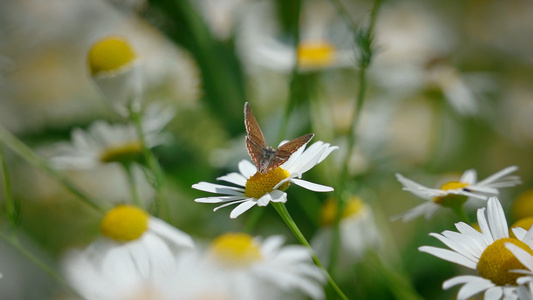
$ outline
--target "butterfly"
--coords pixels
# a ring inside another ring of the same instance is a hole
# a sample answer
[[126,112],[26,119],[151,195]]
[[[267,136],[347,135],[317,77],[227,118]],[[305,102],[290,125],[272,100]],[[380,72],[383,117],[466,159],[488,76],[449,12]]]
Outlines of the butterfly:
[[290,141],[282,145],[277,149],[267,146],[264,136],[250,107],[247,101],[244,108],[245,125],[247,133],[246,140],[246,144],[248,152],[260,173],[264,174],[278,167],[289,159],[291,155],[301,147],[309,142],[314,136],[312,133],[301,136]]

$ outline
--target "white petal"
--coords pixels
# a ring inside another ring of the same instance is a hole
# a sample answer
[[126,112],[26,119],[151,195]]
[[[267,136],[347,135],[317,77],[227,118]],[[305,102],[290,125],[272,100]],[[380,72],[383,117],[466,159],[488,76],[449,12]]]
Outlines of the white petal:
[[503,295],[503,290],[502,288],[498,286],[498,287],[489,288],[484,294],[484,300],[500,300]]
[[432,197],[428,196],[427,192],[424,192],[430,189],[429,188],[415,182],[405,177],[398,173],[396,173],[396,177],[399,182],[404,186],[404,190],[407,190],[417,196],[427,200],[431,200]]
[[203,191],[208,192],[226,195],[243,196],[244,196],[244,189],[240,188],[221,185],[205,182],[200,182],[192,185],[192,188]]
[[163,237],[171,241],[176,245],[185,247],[194,248],[194,243],[191,236],[180,230],[155,217],[151,217],[149,221],[149,226],[150,230]]
[[231,202],[239,200],[248,199],[248,197],[244,196],[220,196],[216,197],[210,197],[198,198],[194,200],[195,202],[202,203],[220,203]]
[[329,192],[335,190],[331,187],[327,186],[318,184],[303,180],[294,178],[290,180],[290,181],[295,184],[302,187],[312,191],[319,192]]
[[527,268],[531,271],[533,271],[533,256],[524,250],[517,246],[512,243],[505,243],[506,248],[511,251],[520,262]]
[[246,201],[248,202],[244,202],[239,205],[234,209],[231,211],[230,216],[231,219],[234,219],[251,208],[256,205],[256,202],[254,201]]
[[272,199],[271,195],[268,193],[264,194],[262,197],[257,200],[257,205],[260,206],[264,206],[268,205],[268,204]]
[[465,171],[461,177],[459,182],[473,184],[476,182],[477,178],[477,174],[475,170],[474,169],[470,169],[466,171]]
[[217,180],[221,181],[225,181],[231,183],[241,186],[246,186],[247,179],[242,175],[239,173],[234,172],[217,178]]
[[524,229],[520,227],[513,227],[515,228],[511,228],[511,229],[516,237],[520,240],[527,244],[531,247],[533,248],[533,244],[527,242],[527,241],[531,242],[532,241],[531,237],[527,237],[529,232]]
[[428,253],[437,257],[454,263],[459,264],[472,269],[476,269],[477,263],[468,259],[464,256],[453,251],[445,249],[429,246],[418,247],[419,251]]
[[270,192],[271,200],[273,202],[278,202],[285,203],[287,200],[287,195],[285,192],[278,190],[272,190],[274,191]]
[[458,284],[465,283],[465,285],[460,289],[458,294],[457,299],[467,299],[485,290],[494,286],[494,284],[489,280],[485,279],[481,277],[469,275],[465,275],[461,276],[457,276],[445,281],[443,284],[443,289],[447,289]]
[[239,170],[242,175],[246,178],[249,178],[254,175],[257,171],[257,170],[256,166],[251,163],[250,161],[246,160],[241,160],[238,165]]
[[499,201],[496,197],[492,197],[488,199],[487,209],[488,223],[494,240],[496,240],[509,237],[509,231],[507,223],[503,209]]
[[478,183],[477,185],[488,185],[504,177],[505,176],[518,170],[518,167],[516,166],[510,166],[494,174],[479,182]]

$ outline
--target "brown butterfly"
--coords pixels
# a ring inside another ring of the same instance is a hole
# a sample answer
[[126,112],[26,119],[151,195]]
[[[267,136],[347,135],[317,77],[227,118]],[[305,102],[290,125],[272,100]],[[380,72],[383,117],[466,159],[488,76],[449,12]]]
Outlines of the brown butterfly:
[[247,130],[246,143],[247,149],[259,172],[263,174],[278,167],[289,159],[291,155],[301,147],[309,142],[314,136],[312,133],[301,136],[290,141],[282,145],[277,149],[267,146],[264,136],[250,107],[246,101],[244,111],[246,132]]

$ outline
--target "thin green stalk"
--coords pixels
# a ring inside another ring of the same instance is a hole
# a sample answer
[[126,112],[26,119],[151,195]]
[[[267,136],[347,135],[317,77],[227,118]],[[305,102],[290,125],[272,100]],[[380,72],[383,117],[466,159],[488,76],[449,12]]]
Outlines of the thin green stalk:
[[165,181],[164,174],[162,169],[160,165],[152,151],[148,148],[142,127],[142,119],[140,113],[130,109],[130,117],[134,125],[141,144],[142,152],[143,157],[148,167],[154,176],[152,184],[155,189],[156,193],[155,198],[155,210],[154,215],[160,217],[168,222],[168,214],[165,201],[162,192]]
[[67,290],[77,297],[81,297],[66,281],[65,279],[56,272],[50,267],[26,249],[20,242],[17,236],[13,235],[14,236],[9,236],[5,233],[0,233],[0,237],[10,244],[28,259],[44,271]]
[[280,216],[302,245],[303,245],[309,249],[312,256],[312,259],[316,266],[318,266],[323,272],[327,280],[330,285],[341,299],[346,300],[348,299],[344,294],[324,267],[316,255],[314,251],[310,245],[293,220],[288,211],[283,203],[272,203],[272,204]]
[[2,142],[26,161],[35,167],[44,171],[55,179],[68,190],[75,195],[86,204],[102,214],[108,211],[95,201],[93,200],[66,177],[61,173],[49,166],[47,162],[35,153],[21,141],[13,135],[0,124],[0,142]]
[[355,40],[361,52],[358,58],[359,74],[358,80],[359,84],[359,89],[357,95],[356,101],[352,115],[351,125],[347,136],[348,142],[345,159],[342,167],[340,181],[340,186],[337,190],[337,195],[338,207],[334,223],[335,232],[332,241],[330,264],[330,272],[332,272],[337,261],[338,249],[340,243],[339,224],[345,204],[345,198],[344,194],[346,189],[347,182],[349,181],[349,171],[348,169],[350,157],[356,143],[356,133],[366,95],[367,87],[367,70],[371,63],[374,52],[374,44],[373,40],[375,23],[377,18],[377,14],[381,4],[381,0],[375,0],[370,14],[370,18],[368,26],[362,29],[358,29],[355,24],[350,18],[344,6],[337,0],[332,0],[335,5],[341,14],[349,23],[356,34]]
[[20,220],[20,202],[13,198],[9,173],[5,157],[3,144],[0,142],[0,158],[2,166],[4,178],[5,196],[5,204],[6,214],[8,219],[14,227],[18,227]]
[[141,200],[137,187],[134,176],[132,166],[131,164],[124,164],[123,166],[125,171],[131,196],[132,198],[132,204],[136,206],[140,207],[142,203]]

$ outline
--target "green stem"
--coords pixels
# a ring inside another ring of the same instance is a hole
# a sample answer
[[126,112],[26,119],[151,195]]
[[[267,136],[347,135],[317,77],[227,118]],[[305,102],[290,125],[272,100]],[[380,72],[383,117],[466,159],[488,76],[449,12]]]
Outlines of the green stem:
[[61,173],[49,166],[47,162],[36,154],[33,151],[17,138],[13,135],[0,124],[0,142],[2,142],[26,161],[35,167],[42,170],[47,173],[55,179],[68,190],[80,199],[86,204],[102,214],[106,212],[107,210],[101,206],[81,190],[72,182]]
[[358,64],[360,69],[358,78],[359,86],[356,101],[352,115],[351,125],[347,136],[348,142],[346,153],[342,167],[341,174],[340,186],[337,190],[337,195],[338,207],[334,223],[335,232],[332,241],[332,250],[330,253],[330,272],[332,272],[337,260],[337,249],[340,242],[339,225],[341,215],[345,205],[345,199],[344,195],[349,177],[349,161],[356,143],[356,133],[366,95],[367,87],[367,70],[370,65],[374,53],[373,44],[374,29],[377,16],[382,0],[375,0],[370,15],[369,25],[363,29],[357,29],[355,23],[351,20],[347,11],[340,2],[336,0],[332,0],[335,5],[343,17],[348,21],[356,35],[356,42],[362,53],[358,56]]
[[453,211],[457,214],[462,221],[468,224],[472,224],[471,221],[464,208],[464,205],[460,204],[462,205],[458,205],[451,207]]
[[3,144],[0,142],[0,158],[2,166],[4,178],[5,188],[5,204],[6,214],[8,219],[14,227],[18,227],[20,220],[20,203],[13,197],[11,187],[11,183],[8,169],[7,164],[5,157]]
[[131,196],[132,198],[132,204],[136,206],[141,207],[142,204],[140,196],[138,192],[137,186],[135,180],[132,167],[132,164],[124,164],[123,166],[125,171]]
[[130,108],[130,117],[134,125],[141,144],[143,157],[148,167],[152,173],[154,177],[152,181],[152,184],[155,189],[156,193],[155,198],[155,210],[154,215],[168,221],[168,213],[166,208],[166,204],[163,197],[162,192],[165,180],[163,171],[155,156],[152,151],[148,147],[144,134],[142,126],[142,118],[140,113],[135,111]]
[[341,299],[347,300],[348,299],[344,294],[324,267],[316,255],[314,251],[310,245],[293,220],[288,211],[283,203],[273,203],[272,204],[280,216],[302,245],[308,248],[312,256],[312,259],[316,266],[318,266],[323,272],[327,280],[330,285]]
[[0,233],[0,237],[10,244],[28,259],[44,271],[67,290],[77,297],[81,297],[61,276],[46,264],[37,257],[27,250],[20,242],[17,235],[9,236],[4,232]]

